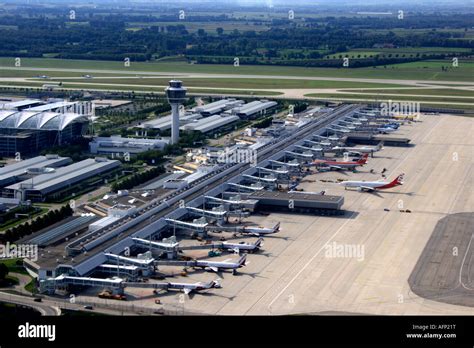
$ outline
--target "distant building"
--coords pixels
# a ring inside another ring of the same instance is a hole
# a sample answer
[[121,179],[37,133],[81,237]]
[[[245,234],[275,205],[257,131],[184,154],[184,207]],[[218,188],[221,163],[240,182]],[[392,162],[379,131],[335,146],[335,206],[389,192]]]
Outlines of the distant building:
[[150,150],[163,150],[165,146],[169,144],[169,139],[159,138],[161,139],[133,138],[124,138],[120,136],[113,136],[109,137],[95,137],[89,144],[90,152],[94,154],[122,154],[127,153],[131,155]]
[[198,113],[205,117],[220,113],[245,104],[245,102],[241,100],[237,100],[233,98],[223,99],[214,102],[199,106],[195,107],[193,110]]
[[231,111],[238,116],[243,119],[253,119],[259,116],[264,115],[275,108],[278,104],[277,102],[265,100],[261,100],[259,101],[254,101],[246,104],[240,107],[234,109]]
[[203,133],[211,132],[212,131],[240,120],[239,116],[228,116],[214,115],[212,116],[206,117],[186,124],[180,127],[181,130],[188,131],[197,131]]
[[45,156],[39,156],[32,158],[18,161],[0,168],[0,187],[4,187],[11,184],[28,179],[35,175],[46,173],[54,168],[70,164],[73,161],[67,157],[60,157],[57,155],[47,155]]
[[22,101],[8,102],[0,104],[0,156],[14,156],[19,153],[23,156],[27,156],[35,154],[45,148],[57,145],[72,143],[83,136],[88,127],[89,119],[94,113],[94,108],[92,103],[88,102],[68,102],[63,100],[58,102],[43,102],[39,100],[26,100]]
[[[142,124],[139,128],[150,129],[156,129],[162,132],[171,129],[172,123],[172,115],[167,115],[169,116],[160,117],[156,119],[147,121]],[[186,114],[179,117],[180,124],[185,124],[191,121],[202,118],[202,115],[198,113],[192,113],[190,114]]]
[[96,158],[94,159],[88,159],[63,167],[55,169],[47,173],[39,175],[33,178],[7,186],[2,190],[2,196],[6,198],[16,198],[22,201],[30,200],[33,201],[43,201],[50,197],[59,198],[65,195],[73,193],[74,187],[80,183],[87,186],[85,182],[89,178],[106,173],[121,166],[121,162],[116,160],[110,160],[103,158]]

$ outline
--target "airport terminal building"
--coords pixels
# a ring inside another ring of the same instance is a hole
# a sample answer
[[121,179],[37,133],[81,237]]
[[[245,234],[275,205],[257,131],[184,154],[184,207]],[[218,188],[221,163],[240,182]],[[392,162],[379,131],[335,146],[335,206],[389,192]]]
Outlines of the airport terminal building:
[[0,104],[0,156],[14,156],[17,152],[23,156],[27,156],[36,154],[44,148],[59,145],[71,143],[80,138],[84,135],[88,128],[89,118],[93,113],[93,105],[88,102],[69,102],[65,101],[47,102],[43,102],[39,100],[23,100],[25,101],[9,102]]

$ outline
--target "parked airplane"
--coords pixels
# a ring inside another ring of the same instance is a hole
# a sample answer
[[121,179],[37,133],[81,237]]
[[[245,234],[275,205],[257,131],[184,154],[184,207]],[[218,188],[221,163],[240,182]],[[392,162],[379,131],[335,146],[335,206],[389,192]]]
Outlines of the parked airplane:
[[345,169],[355,169],[356,167],[365,165],[367,162],[368,154],[364,154],[358,161],[336,161],[324,159],[317,159],[312,162],[311,165],[321,167],[327,167],[338,170]]
[[237,232],[241,233],[246,234],[251,234],[259,236],[267,234],[273,234],[278,232],[280,228],[280,223],[279,221],[276,225],[271,228],[259,227],[250,227],[244,226],[242,230]]
[[333,151],[345,151],[350,153],[359,154],[363,154],[376,152],[382,149],[383,147],[383,142],[381,142],[376,146],[369,146],[355,147],[337,146],[332,148]]
[[196,260],[194,262],[193,267],[199,267],[216,272],[223,270],[231,270],[234,275],[239,267],[240,268],[246,265],[246,260],[247,254],[243,254],[237,262],[231,262],[231,258],[223,261]]
[[280,221],[276,225],[271,228],[265,227],[260,227],[238,226],[211,226],[207,227],[207,231],[220,232],[230,232],[244,234],[248,234],[255,235],[260,237],[263,235],[273,234],[278,232],[280,228]]
[[239,243],[226,242],[222,242],[221,246],[219,246],[223,249],[233,250],[237,252],[241,252],[239,251],[244,250],[251,252],[259,250],[262,245],[263,239],[263,238],[259,237],[255,243],[251,244],[243,242]]
[[183,290],[184,294],[188,294],[194,291],[200,291],[209,289],[214,288],[220,288],[222,287],[219,281],[218,280],[214,280],[207,283],[198,282],[196,283],[181,283],[171,282],[164,284],[164,287],[168,290],[172,289]]
[[386,189],[401,185],[403,184],[404,173],[403,173],[398,176],[392,181],[388,182],[389,181],[344,181],[339,184],[345,187],[345,189],[350,188],[356,188],[360,191],[364,191],[371,192],[375,190]]
[[397,129],[390,126],[385,126],[387,127],[382,127],[376,128],[377,131],[383,134],[388,134],[396,131]]

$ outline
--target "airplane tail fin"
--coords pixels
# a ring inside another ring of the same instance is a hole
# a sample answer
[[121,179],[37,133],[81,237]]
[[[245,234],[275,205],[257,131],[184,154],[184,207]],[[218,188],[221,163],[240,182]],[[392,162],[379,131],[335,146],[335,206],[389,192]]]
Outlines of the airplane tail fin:
[[247,254],[243,254],[239,260],[238,262],[239,266],[245,266]]
[[219,277],[218,279],[216,279],[212,281],[207,284],[209,287],[210,288],[219,288],[223,287],[221,285]]
[[384,141],[381,141],[376,147],[376,149],[377,151],[383,149]]
[[360,160],[357,162],[360,164],[365,164],[367,163],[368,155],[369,154],[364,154]]
[[278,222],[273,228],[274,231],[276,232],[280,230],[280,222]]
[[402,173],[396,177],[391,183],[391,184],[395,186],[399,185],[403,185],[404,173]]
[[258,248],[259,247],[260,247],[263,241],[263,238],[261,237],[259,237],[255,243],[254,246]]

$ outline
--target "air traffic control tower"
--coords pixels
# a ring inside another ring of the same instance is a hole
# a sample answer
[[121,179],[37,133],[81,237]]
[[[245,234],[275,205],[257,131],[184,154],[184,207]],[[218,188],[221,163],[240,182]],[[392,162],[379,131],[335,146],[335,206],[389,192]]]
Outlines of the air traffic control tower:
[[171,139],[171,144],[177,144],[179,140],[179,106],[185,102],[186,98],[186,88],[182,88],[182,81],[178,80],[169,80],[169,86],[165,90],[168,101],[171,106],[172,110],[172,116]]

